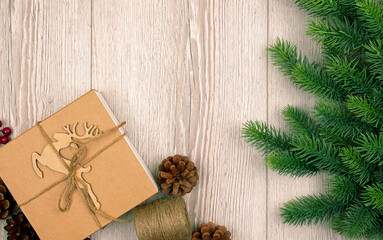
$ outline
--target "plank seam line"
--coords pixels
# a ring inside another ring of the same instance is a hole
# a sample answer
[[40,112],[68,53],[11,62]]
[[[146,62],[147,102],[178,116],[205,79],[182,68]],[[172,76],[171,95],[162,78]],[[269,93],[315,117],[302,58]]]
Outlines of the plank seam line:
[[90,64],[90,89],[93,89],[93,15],[94,11],[93,4],[93,0],[91,0],[90,3],[91,6],[90,7],[91,14],[90,17],[91,24],[90,25],[91,29],[90,30]]
[[[269,122],[269,60],[268,62],[269,56],[268,51],[266,51],[266,121]],[[266,167],[266,217],[266,240],[268,240],[268,232],[269,226],[268,228],[269,222],[268,218],[269,202],[269,195],[268,168]],[[269,12],[269,1],[271,0],[267,0],[266,5],[267,11],[266,13],[267,23],[266,32],[267,30],[266,36],[266,38],[267,48],[269,44],[269,26],[270,22],[269,19],[270,15]]]

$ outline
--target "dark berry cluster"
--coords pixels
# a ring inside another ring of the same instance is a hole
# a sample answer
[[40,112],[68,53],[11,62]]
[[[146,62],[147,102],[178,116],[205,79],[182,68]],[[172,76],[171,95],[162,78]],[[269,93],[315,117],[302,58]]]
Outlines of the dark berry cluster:
[[0,144],[5,144],[9,142],[9,136],[11,133],[11,129],[9,127],[5,127],[1,130],[2,125],[2,121],[0,119],[0,129],[3,135],[4,136],[0,136]]

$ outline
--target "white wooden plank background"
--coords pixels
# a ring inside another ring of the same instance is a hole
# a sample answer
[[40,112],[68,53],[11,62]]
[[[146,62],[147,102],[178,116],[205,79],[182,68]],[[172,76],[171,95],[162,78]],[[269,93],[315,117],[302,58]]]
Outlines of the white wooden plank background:
[[[248,119],[266,120],[285,129],[280,112],[288,103],[308,108],[315,100],[296,89],[268,62],[265,48],[279,36],[298,44],[303,51],[314,59],[318,58],[319,50],[304,34],[305,14],[297,9],[292,0],[265,0],[259,1],[223,0],[162,0],[66,1],[0,0],[0,118],[14,130],[13,136],[17,136],[92,88],[100,90],[120,121],[127,120],[126,131],[154,175],[158,173],[156,167],[162,158],[177,153],[189,155],[199,167],[201,177],[198,187],[185,197],[194,227],[202,222],[211,221],[227,226],[232,232],[234,240],[275,239],[342,239],[325,225],[294,227],[281,224],[278,209],[282,203],[296,196],[321,191],[324,176],[296,179],[279,176],[265,168],[262,155],[247,145],[240,137],[241,124]],[[99,231],[91,237],[96,240],[113,239],[137,239],[133,224],[112,223],[106,229]],[[133,214],[127,213],[124,218],[131,218]],[[0,236],[6,236],[1,227]]]

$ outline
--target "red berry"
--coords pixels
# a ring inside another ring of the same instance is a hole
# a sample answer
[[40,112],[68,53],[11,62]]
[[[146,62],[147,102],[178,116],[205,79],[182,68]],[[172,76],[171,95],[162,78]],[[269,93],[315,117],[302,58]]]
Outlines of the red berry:
[[5,136],[9,136],[11,133],[11,129],[9,127],[5,127],[2,131],[4,135]]
[[9,142],[9,138],[6,136],[1,136],[0,138],[0,142],[1,144],[5,144]]
[[2,121],[0,119],[0,128],[2,125]]

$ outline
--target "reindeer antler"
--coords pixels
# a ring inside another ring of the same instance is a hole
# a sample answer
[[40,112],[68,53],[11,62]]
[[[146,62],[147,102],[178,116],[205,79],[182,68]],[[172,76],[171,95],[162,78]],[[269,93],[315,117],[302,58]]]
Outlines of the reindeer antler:
[[78,135],[76,131],[77,122],[75,125],[74,124],[72,136],[77,139],[81,139],[92,138],[101,135],[102,133],[98,127],[99,126],[94,125],[90,125],[88,128],[88,124],[86,121],[84,124],[85,134],[81,136]]
[[68,124],[64,126],[63,129],[70,135],[74,134],[73,133],[70,128],[70,124]]
[[78,123],[75,123],[73,126],[73,131],[71,130],[70,125],[70,124],[65,125],[63,128],[69,135],[73,136],[75,131],[76,131],[76,126],[77,128]]

